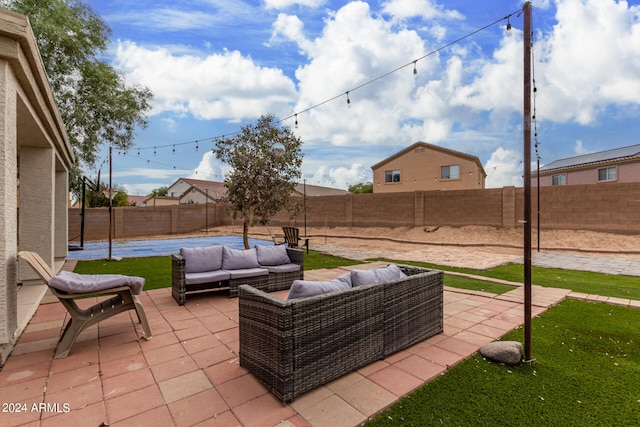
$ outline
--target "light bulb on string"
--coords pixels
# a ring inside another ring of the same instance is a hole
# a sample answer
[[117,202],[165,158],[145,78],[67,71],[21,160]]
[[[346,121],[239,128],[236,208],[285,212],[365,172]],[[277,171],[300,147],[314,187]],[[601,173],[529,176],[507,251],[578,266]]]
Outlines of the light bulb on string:
[[413,63],[414,65],[413,72],[414,78],[417,78],[417,61],[416,59]]
[[351,108],[351,101],[349,95],[349,91],[346,92],[347,100],[347,104],[348,108]]
[[156,148],[155,146],[154,148],[154,156],[156,156],[157,155]]
[[507,36],[511,36],[512,32],[511,33],[512,26],[511,26],[509,17],[507,17],[507,22],[508,20],[506,27]]
[[173,146],[172,152],[175,156],[175,143]]
[[298,118],[297,118],[298,116],[296,112],[295,117],[295,127],[297,130],[298,126]]
[[199,145],[197,139],[196,142],[196,146],[195,148],[196,152],[199,151]]

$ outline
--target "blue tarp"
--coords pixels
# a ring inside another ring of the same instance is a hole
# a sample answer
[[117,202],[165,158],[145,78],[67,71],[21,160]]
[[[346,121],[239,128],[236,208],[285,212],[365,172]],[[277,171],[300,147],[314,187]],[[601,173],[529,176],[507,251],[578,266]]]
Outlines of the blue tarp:
[[[208,236],[206,237],[183,238],[154,240],[137,240],[112,242],[112,257],[126,258],[137,257],[164,256],[179,253],[180,248],[187,247],[197,247],[214,245],[218,245],[236,249],[244,249],[242,237],[238,236]],[[90,242],[84,244],[84,249],[80,250],[70,250],[67,259],[84,260],[107,259],[109,254],[109,242]],[[249,243],[251,248],[257,244],[262,245],[273,245],[272,241],[259,240],[250,238]]]

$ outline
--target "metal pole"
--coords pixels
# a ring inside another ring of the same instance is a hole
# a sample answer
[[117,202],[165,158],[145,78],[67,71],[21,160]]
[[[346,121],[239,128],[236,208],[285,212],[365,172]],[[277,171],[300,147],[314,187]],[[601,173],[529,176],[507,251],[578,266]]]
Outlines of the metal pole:
[[304,220],[304,233],[305,239],[307,236],[307,217],[306,198],[307,198],[306,191],[306,179],[304,179],[303,182],[303,189],[304,195],[303,200]]
[[85,209],[86,185],[86,177],[83,176],[82,181],[82,191],[81,214],[81,218],[80,241],[80,248],[83,248],[84,242],[84,237],[85,215],[86,212]]
[[537,252],[540,252],[540,234],[541,230],[540,219],[540,179],[539,175],[540,165],[540,157],[537,151],[537,147],[536,145],[537,167]]
[[531,2],[529,1],[523,5],[524,17],[524,119],[524,238],[524,329],[525,336],[524,342],[525,360],[532,360],[532,333],[531,329],[532,325],[532,321],[531,316],[532,312],[531,253],[531,82]]
[[112,148],[110,145],[109,150],[109,247],[108,260],[111,261],[112,259],[112,233],[113,235],[112,228],[112,199],[111,195],[112,189]]
[[205,206],[205,223],[206,221],[205,227],[205,231],[208,232],[208,206],[209,202],[208,193],[208,189],[209,188],[205,189],[206,200],[205,201],[206,205]]

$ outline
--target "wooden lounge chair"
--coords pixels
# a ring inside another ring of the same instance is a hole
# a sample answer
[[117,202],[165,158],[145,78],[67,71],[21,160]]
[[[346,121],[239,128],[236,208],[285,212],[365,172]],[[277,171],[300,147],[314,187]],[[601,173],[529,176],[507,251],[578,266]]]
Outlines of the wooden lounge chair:
[[305,245],[308,254],[309,244],[309,238],[301,239],[299,236],[299,229],[295,227],[282,227],[285,237],[285,241],[289,247],[295,248],[299,247],[299,242],[304,239]]
[[285,236],[283,235],[274,235],[270,227],[266,226],[268,227],[266,227],[274,243],[274,245],[278,245],[285,244],[286,242],[286,240],[284,240]]
[[[67,310],[70,317],[58,342],[54,358],[65,358],[79,335],[83,330],[112,316],[128,310],[135,310],[144,330],[146,340],[150,340],[152,336],[143,306],[138,297],[129,285],[123,286],[117,286],[101,289],[94,289],[90,292],[70,292],[54,288],[50,283],[55,276],[51,269],[37,252],[21,251],[18,255],[20,259],[25,260],[47,284],[52,294],[56,296]],[[74,299],[88,297],[102,296],[104,295],[115,295],[110,298],[97,303],[87,309],[81,309],[76,303]],[[123,283],[128,279],[138,279],[128,276],[121,276]],[[115,279],[115,275],[104,275]],[[84,277],[96,277],[90,275]]]

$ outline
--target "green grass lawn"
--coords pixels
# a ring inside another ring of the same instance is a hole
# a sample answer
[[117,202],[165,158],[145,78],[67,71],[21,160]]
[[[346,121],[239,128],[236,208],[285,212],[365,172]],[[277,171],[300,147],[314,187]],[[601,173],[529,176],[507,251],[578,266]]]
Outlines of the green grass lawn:
[[[631,308],[572,300],[567,300],[532,320],[532,354],[535,359],[534,363],[509,366],[489,362],[476,354],[401,400],[366,424],[370,427],[379,426],[581,426],[638,425],[640,418],[640,340],[637,335],[640,322],[640,310]],[[523,341],[523,329],[518,329],[502,339]]]
[[[634,276],[614,275],[581,271],[550,268],[544,268],[532,266],[532,284],[541,286],[568,289],[582,293],[640,300],[640,278]],[[388,261],[444,270],[465,273],[516,282],[523,283],[524,279],[524,272],[523,265],[511,263],[486,270],[479,270],[464,268],[442,266],[426,263],[406,261]]]
[[[533,363],[509,366],[487,362],[479,354],[473,355],[389,408],[369,422],[367,426],[476,426],[487,425],[530,426],[567,425],[583,426],[612,425],[637,425],[640,418],[640,339],[638,333],[640,310],[598,303],[567,300],[532,320],[532,345]],[[585,293],[640,299],[640,281],[634,277],[533,267],[532,283],[544,286],[566,288]],[[118,273],[146,277],[146,290],[171,286],[171,257],[124,259],[120,261],[80,261],[74,271],[87,274]],[[523,265],[510,264],[483,271],[412,262],[390,261],[502,279],[517,282],[523,282]],[[512,287],[459,276],[445,275],[445,285],[501,294]],[[305,270],[359,264],[359,262],[310,251],[305,257]],[[524,341],[522,328],[504,336],[503,340]]]

